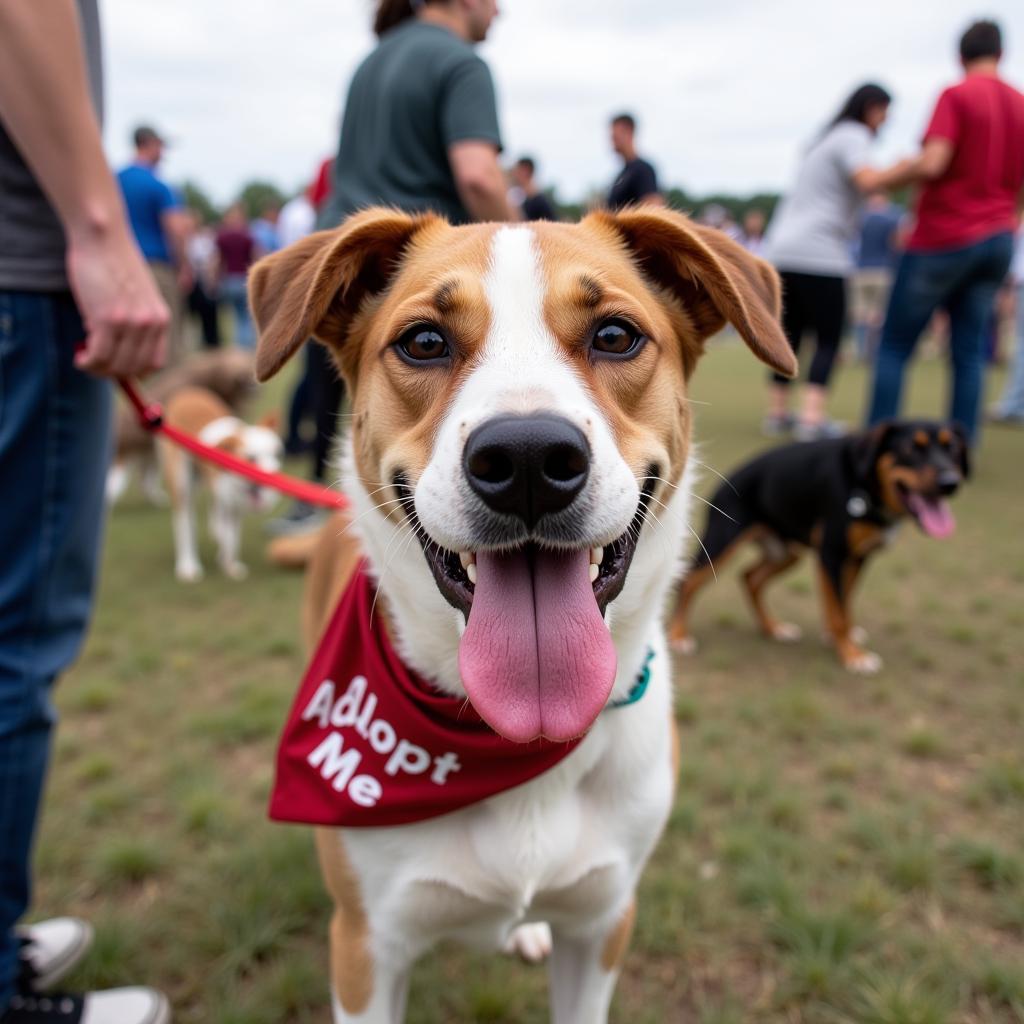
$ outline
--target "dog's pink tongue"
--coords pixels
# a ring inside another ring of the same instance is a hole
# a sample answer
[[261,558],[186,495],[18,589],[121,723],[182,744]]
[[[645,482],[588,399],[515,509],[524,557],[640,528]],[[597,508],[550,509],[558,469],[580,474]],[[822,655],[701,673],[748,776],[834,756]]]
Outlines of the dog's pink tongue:
[[572,739],[587,731],[606,703],[615,678],[616,656],[611,637],[600,613],[589,577],[589,551],[574,553],[541,551],[506,554],[478,552],[476,563],[477,578],[468,623],[459,647],[460,674],[474,708],[497,733],[516,742],[526,742],[541,736],[558,741]]
[[944,539],[952,535],[955,529],[955,520],[947,502],[942,499],[928,500],[916,494],[910,494],[908,498],[908,502],[922,529],[930,536],[937,539]]

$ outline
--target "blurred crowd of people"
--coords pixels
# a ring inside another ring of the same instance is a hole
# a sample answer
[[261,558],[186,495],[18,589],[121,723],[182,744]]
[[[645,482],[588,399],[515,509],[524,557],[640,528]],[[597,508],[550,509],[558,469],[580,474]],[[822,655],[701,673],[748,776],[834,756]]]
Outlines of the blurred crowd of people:
[[[1003,45],[999,26],[984,20],[971,26],[959,43],[964,80],[942,93],[917,155],[880,170],[871,163],[871,147],[886,120],[893,97],[876,82],[859,86],[802,153],[796,178],[775,209],[749,207],[738,224],[726,206],[712,202],[695,213],[699,222],[718,228],[775,265],[783,280],[785,329],[797,355],[813,335],[799,402],[792,410],[792,382],[777,376],[770,381],[763,433],[807,439],[831,436],[846,428],[828,417],[828,399],[843,340],[852,331],[855,357],[877,368],[866,418],[872,422],[899,412],[904,369],[923,331],[949,351],[954,376],[949,413],[977,437],[985,363],[1001,359],[1000,336],[1024,322],[1020,306],[1020,254],[1009,273],[1017,215],[1013,183],[1023,172],[1024,99],[997,74]],[[375,202],[442,212],[451,220],[557,220],[560,214],[551,190],[541,186],[536,157],[524,154],[504,169],[499,162],[501,137],[490,71],[472,47],[485,38],[496,9],[490,0],[410,6],[407,0],[381,0],[376,19],[380,43],[351,81],[337,156],[322,163],[311,185],[282,209],[269,205],[248,223],[240,203],[228,208],[219,225],[202,224],[156,176],[164,142],[149,126],[136,130],[136,160],[119,175],[139,243],[172,313],[170,359],[179,358],[183,308],[195,314],[204,347],[221,344],[219,305],[229,311],[235,343],[248,348],[255,342],[245,297],[245,276],[251,262],[319,226],[334,227],[350,212]],[[624,111],[609,120],[609,141],[622,166],[598,204],[614,210],[633,204],[665,204],[655,165],[638,152],[636,116]],[[1024,423],[1024,358],[1015,358],[1011,381],[990,419]],[[288,446],[293,453],[307,445],[299,435],[320,362],[315,356],[290,408]],[[440,111],[440,139],[426,139],[418,127]],[[415,91],[418,71],[431,59],[436,70],[422,94]],[[341,402],[340,385],[332,386],[321,402]],[[314,476],[322,476],[326,452],[314,457]],[[955,269],[939,285],[944,256]],[[910,190],[917,191],[913,208],[899,204]],[[924,279],[935,286],[916,304]],[[321,409],[316,422],[331,424]]]

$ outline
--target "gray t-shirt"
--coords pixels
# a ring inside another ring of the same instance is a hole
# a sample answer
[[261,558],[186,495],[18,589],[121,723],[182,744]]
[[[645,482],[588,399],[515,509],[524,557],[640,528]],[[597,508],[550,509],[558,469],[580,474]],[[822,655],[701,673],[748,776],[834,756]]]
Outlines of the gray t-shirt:
[[384,34],[376,48],[358,68],[349,89],[334,168],[332,197],[318,220],[321,227],[333,227],[352,212],[370,205],[388,204],[410,212],[434,210],[458,224],[471,220],[459,197],[447,155],[448,146],[458,141],[479,140],[501,147],[494,87],[489,69],[468,44],[440,26],[409,19]]
[[853,173],[866,165],[873,133],[860,122],[844,121],[831,128],[806,154],[799,169],[794,187],[780,203],[767,232],[763,255],[779,270],[831,276],[848,276],[854,269],[852,246],[858,236],[862,197],[852,180]]
[[[58,218],[0,120],[0,288],[11,290],[44,291],[64,290],[68,286],[65,268],[65,237]],[[77,0],[78,9],[93,103],[100,121],[103,113],[101,44],[98,0]]]

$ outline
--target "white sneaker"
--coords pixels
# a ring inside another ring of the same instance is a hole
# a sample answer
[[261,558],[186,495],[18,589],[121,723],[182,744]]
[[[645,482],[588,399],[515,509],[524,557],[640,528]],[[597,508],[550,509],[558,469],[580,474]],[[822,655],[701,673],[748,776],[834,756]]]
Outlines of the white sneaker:
[[170,1024],[169,1004],[162,994],[148,988],[132,987],[89,993],[82,996],[58,993],[50,994],[16,994],[7,1009],[0,1017],[0,1024]]
[[36,994],[54,986],[79,963],[92,945],[94,934],[92,927],[85,921],[71,917],[60,917],[20,927],[15,931],[22,945],[19,954],[21,965],[19,984],[22,989]]
[[169,1005],[165,997],[155,990],[144,987],[127,987],[86,994],[84,998],[84,1005],[79,1024],[169,1024],[171,1018]]

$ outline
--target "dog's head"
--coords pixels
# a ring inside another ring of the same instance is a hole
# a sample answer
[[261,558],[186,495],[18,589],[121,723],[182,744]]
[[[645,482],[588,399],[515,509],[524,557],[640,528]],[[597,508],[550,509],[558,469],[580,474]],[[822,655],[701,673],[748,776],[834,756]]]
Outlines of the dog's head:
[[[283,457],[283,445],[277,430],[277,413],[269,413],[256,424],[242,424],[219,442],[218,446],[267,473],[277,473],[281,468]],[[261,513],[269,511],[279,501],[279,494],[274,490],[232,473],[225,473],[220,476],[218,486],[229,490],[229,500],[239,508]]]
[[[251,276],[250,298],[260,331],[256,374],[262,381],[275,373],[311,334],[331,348],[351,390],[353,409],[346,488],[359,513],[363,539],[389,601],[398,606],[396,631],[420,630],[402,652],[444,685],[464,688],[477,710],[499,733],[522,742],[540,735],[562,740],[585,732],[606,702],[616,680],[616,654],[607,624],[619,631],[642,620],[643,644],[673,572],[684,530],[690,419],[686,385],[707,338],[729,321],[759,358],[784,373],[795,371],[794,357],[777,324],[779,289],[774,271],[725,237],[664,209],[592,215],[579,224],[481,225],[453,228],[437,217],[371,209],[334,231],[315,234],[256,265]],[[444,659],[457,648],[457,665]]]
[[924,533],[937,538],[947,538],[955,530],[955,521],[946,499],[954,495],[970,474],[967,435],[959,424],[912,420],[890,420],[879,424],[854,440],[854,456],[858,475],[892,515],[899,517],[910,515]]

